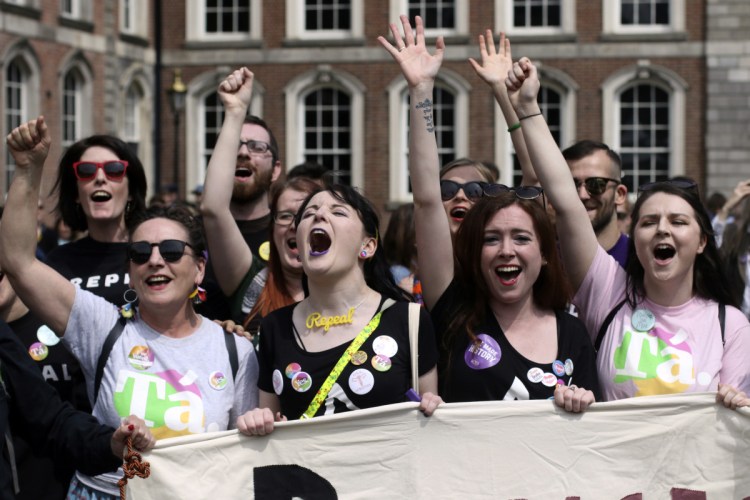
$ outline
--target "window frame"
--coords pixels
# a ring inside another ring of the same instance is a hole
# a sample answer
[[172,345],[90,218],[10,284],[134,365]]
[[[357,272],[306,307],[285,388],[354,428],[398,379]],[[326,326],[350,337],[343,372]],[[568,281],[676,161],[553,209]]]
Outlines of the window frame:
[[620,14],[622,5],[621,0],[602,0],[603,30],[605,34],[638,35],[683,33],[686,29],[685,22],[685,0],[669,0],[670,22],[668,25],[658,25],[654,24],[646,25],[622,25],[620,19]]
[[[458,0],[453,2],[455,11],[455,28],[451,29],[437,28],[429,28],[425,27],[425,36],[429,38],[435,38],[439,36],[449,37],[458,36],[469,36],[469,2],[464,0]],[[389,7],[390,19],[398,20],[400,15],[408,11],[408,7],[409,0],[389,0],[390,8]]]
[[497,33],[503,32],[509,36],[539,36],[562,35],[575,35],[576,31],[576,0],[561,0],[561,25],[558,27],[518,27],[513,24],[514,12],[514,0],[495,0],[495,25]]
[[336,40],[359,39],[364,37],[364,5],[363,0],[351,0],[350,12],[351,24],[350,29],[344,30],[307,30],[305,27],[305,7],[304,2],[297,0],[286,0],[286,38],[290,40]]
[[[148,20],[149,10],[147,0],[120,0],[119,5],[119,29],[121,33],[134,36],[143,37],[147,37],[148,25]],[[126,2],[130,3],[130,12],[129,19],[126,19]],[[130,27],[126,27],[126,21],[131,23]]]
[[625,68],[614,74],[602,84],[603,141],[609,145],[612,149],[620,153],[622,148],[620,138],[620,98],[623,92],[636,85],[643,84],[655,85],[668,93],[669,99],[669,141],[670,145],[668,173],[670,177],[685,174],[685,108],[686,94],[688,86],[686,81],[670,69],[664,67],[651,65],[648,61],[639,61],[636,65]]
[[262,40],[262,27],[263,13],[261,0],[249,0],[250,15],[249,32],[223,33],[210,33],[205,31],[205,22],[206,14],[205,1],[192,1],[186,2],[186,41],[213,42],[233,42],[247,40]]
[[350,181],[352,186],[365,190],[364,161],[364,151],[365,147],[364,138],[364,95],[366,88],[360,81],[350,74],[341,70],[333,69],[330,65],[322,64],[315,69],[307,72],[290,81],[284,89],[286,130],[285,171],[294,166],[305,161],[304,152],[304,98],[310,91],[323,87],[334,87],[348,94],[350,98],[351,114],[350,121],[351,139],[351,170]]

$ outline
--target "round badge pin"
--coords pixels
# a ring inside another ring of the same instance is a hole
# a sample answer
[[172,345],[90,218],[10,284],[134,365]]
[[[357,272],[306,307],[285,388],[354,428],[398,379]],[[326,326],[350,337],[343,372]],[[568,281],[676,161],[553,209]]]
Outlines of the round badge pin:
[[544,373],[542,380],[542,384],[548,387],[551,387],[555,386],[557,382],[557,378],[553,373],[547,372],[548,373]]
[[285,372],[286,376],[290,379],[292,379],[296,373],[300,372],[301,370],[301,366],[297,363],[291,363],[286,367]]
[[544,375],[544,373],[542,369],[538,367],[532,367],[527,373],[527,379],[533,383],[537,383],[541,382]]
[[363,364],[367,361],[368,356],[366,352],[360,350],[354,353],[351,358],[351,363],[356,366],[359,366]]
[[273,371],[272,378],[272,382],[274,391],[277,395],[281,395],[283,388],[283,376],[280,370],[277,369]]
[[373,349],[376,354],[385,356],[391,359],[397,353],[398,349],[398,345],[396,341],[390,336],[386,335],[381,335],[374,339],[373,344]]
[[372,358],[372,366],[378,371],[385,372],[391,369],[392,363],[390,358],[386,356],[378,354]]
[[226,377],[222,372],[218,371],[213,371],[209,376],[209,384],[214,390],[220,391],[226,388],[228,381]]
[[128,356],[128,361],[132,367],[138,370],[147,370],[153,365],[154,355],[148,346],[140,345],[136,345],[131,350]]
[[306,392],[311,388],[312,382],[311,376],[308,373],[300,371],[295,374],[292,378],[291,383],[295,391],[300,392]]
[[369,393],[374,386],[374,376],[368,369],[360,368],[353,371],[349,377],[348,384],[354,394],[363,395]]
[[268,261],[270,256],[270,245],[269,241],[262,242],[258,249],[258,254],[261,259],[265,261]]
[[44,344],[48,346],[54,346],[60,342],[60,338],[46,325],[43,325],[37,329],[37,339]]
[[646,309],[636,309],[633,313],[631,319],[631,324],[634,329],[640,332],[647,332],[653,328],[656,322],[656,319],[654,315],[650,310]]
[[565,361],[564,365],[565,369],[565,374],[569,376],[573,374],[574,366],[573,361],[569,358]]
[[559,360],[555,360],[552,364],[552,370],[554,374],[558,377],[564,376],[565,372],[565,367],[563,362]]
[[49,351],[46,345],[40,342],[35,342],[29,347],[28,351],[32,359],[36,361],[41,361],[47,358]]

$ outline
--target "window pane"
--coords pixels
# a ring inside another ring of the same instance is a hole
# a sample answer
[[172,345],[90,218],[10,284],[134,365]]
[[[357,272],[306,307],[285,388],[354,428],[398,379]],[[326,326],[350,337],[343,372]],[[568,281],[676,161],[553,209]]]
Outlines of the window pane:
[[332,88],[323,88],[310,92],[303,100],[305,108],[303,114],[305,118],[304,129],[304,157],[308,160],[318,162],[333,171],[335,181],[349,184],[351,180],[351,131],[349,127],[351,120],[351,110],[350,97],[342,91]]
[[305,30],[351,30],[351,0],[306,0],[304,5],[305,13]]
[[514,0],[513,7],[514,27],[557,27],[561,26],[561,11],[560,0]]

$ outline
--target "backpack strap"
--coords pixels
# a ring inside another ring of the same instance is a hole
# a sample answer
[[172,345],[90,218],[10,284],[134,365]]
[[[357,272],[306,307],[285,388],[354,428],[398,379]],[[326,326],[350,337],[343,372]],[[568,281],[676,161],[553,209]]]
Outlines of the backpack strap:
[[723,303],[719,303],[718,317],[719,317],[721,337],[723,347],[725,344],[725,331],[726,309],[726,305]]
[[103,377],[103,373],[114,344],[123,332],[126,320],[123,316],[119,316],[117,321],[108,334],[99,356],[95,375],[94,388],[92,407],[96,404],[101,383]]
[[224,331],[224,338],[229,358],[231,368],[232,372],[232,379],[235,380],[239,367],[239,361],[236,340],[234,337],[234,333]]
[[625,303],[627,299],[624,299],[616,305],[607,315],[598,332],[595,342],[595,351],[598,352],[602,343],[607,330],[614,318],[617,313],[622,307]]

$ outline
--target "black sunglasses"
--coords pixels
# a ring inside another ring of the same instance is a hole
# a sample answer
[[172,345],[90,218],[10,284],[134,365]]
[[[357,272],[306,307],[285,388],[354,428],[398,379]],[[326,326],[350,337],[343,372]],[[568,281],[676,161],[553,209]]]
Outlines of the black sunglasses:
[[475,201],[482,197],[484,193],[484,187],[488,184],[484,182],[474,181],[462,184],[449,180],[440,180],[441,197],[443,201],[447,201],[453,199],[457,194],[459,190],[463,190],[466,197],[471,201]]
[[514,193],[517,198],[527,200],[531,200],[542,197],[543,205],[546,211],[546,200],[543,194],[544,190],[538,186],[527,186],[511,187],[501,184],[487,184],[484,188],[484,195],[491,197],[497,197],[504,193],[510,192]]
[[172,263],[178,262],[184,254],[186,247],[194,248],[189,243],[179,240],[169,239],[156,243],[151,243],[144,241],[133,242],[128,245],[128,256],[129,260],[139,265],[148,262],[151,256],[153,247],[158,247],[161,256],[165,262]]
[[128,166],[128,162],[123,160],[114,160],[110,161],[102,162],[80,161],[73,163],[74,174],[78,180],[91,180],[96,176],[97,170],[101,168],[104,172],[107,178],[113,180],[119,180],[124,177]]
[[605,192],[610,182],[613,182],[619,185],[621,181],[616,179],[603,177],[590,177],[582,180],[578,179],[573,179],[577,190],[583,184],[589,196],[593,196],[600,195]]
[[680,189],[697,192],[697,182],[687,179],[676,179],[672,180],[658,181],[639,185],[638,189],[638,193],[655,190],[660,186],[669,185]]

